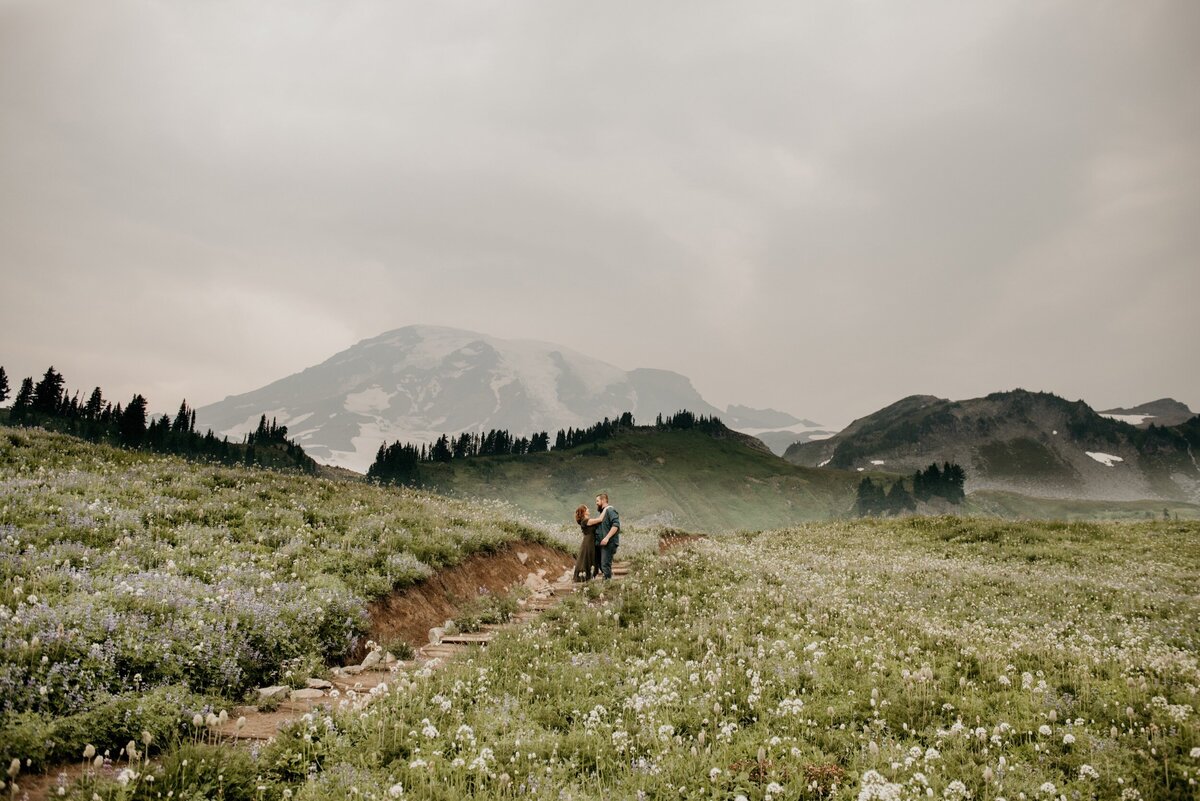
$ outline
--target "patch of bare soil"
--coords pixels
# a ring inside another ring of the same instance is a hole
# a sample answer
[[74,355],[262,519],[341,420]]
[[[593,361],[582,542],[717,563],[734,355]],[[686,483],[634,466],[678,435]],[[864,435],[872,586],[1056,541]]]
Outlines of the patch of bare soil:
[[[461,605],[474,599],[486,591],[493,594],[502,594],[515,584],[524,581],[528,574],[544,568],[548,577],[553,577],[574,565],[574,559],[562,551],[536,543],[514,543],[495,553],[473,555],[459,565],[439,572],[423,582],[371,603],[368,607],[371,623],[369,638],[380,644],[400,639],[418,647],[428,642],[428,631],[458,614]],[[525,554],[525,562],[521,561],[520,554]]]

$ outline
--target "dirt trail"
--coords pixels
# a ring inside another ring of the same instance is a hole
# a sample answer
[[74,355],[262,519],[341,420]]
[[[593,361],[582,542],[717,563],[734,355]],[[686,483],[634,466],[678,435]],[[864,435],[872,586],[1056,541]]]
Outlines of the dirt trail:
[[[381,644],[398,638],[418,647],[426,642],[429,630],[457,614],[462,603],[478,597],[483,589],[493,594],[506,592],[514,583],[522,582],[529,573],[545,568],[546,575],[554,577],[574,565],[573,559],[561,551],[535,543],[516,543],[497,553],[473,555],[461,564],[440,572],[420,584],[371,603],[368,607],[371,621],[370,639]],[[365,650],[353,656],[365,657]],[[526,554],[524,562],[519,554]]]
[[[229,722],[218,731],[230,745],[257,743],[273,738],[281,727],[318,706],[330,706],[368,692],[391,679],[393,669],[416,663],[444,664],[446,660],[487,645],[496,631],[524,624],[585,585],[570,581],[573,558],[563,552],[541,544],[517,542],[491,554],[477,554],[415,586],[369,604],[371,623],[369,637],[376,642],[403,640],[413,646],[417,657],[409,662],[385,661],[379,651],[375,657],[362,653],[351,655],[361,660],[380,660],[363,670],[360,664],[334,668],[326,686],[294,691],[271,712],[251,706],[229,709]],[[482,627],[479,633],[440,636],[437,642],[430,642],[430,631],[458,614],[460,606],[485,592],[501,594],[522,583],[533,591],[511,623]],[[20,796],[28,801],[50,801],[61,782],[72,783],[86,773],[82,765],[65,765],[40,775],[23,777]],[[613,564],[614,581],[628,575],[628,561]],[[103,768],[98,775],[105,776],[115,772]],[[660,543],[660,551],[671,546]]]

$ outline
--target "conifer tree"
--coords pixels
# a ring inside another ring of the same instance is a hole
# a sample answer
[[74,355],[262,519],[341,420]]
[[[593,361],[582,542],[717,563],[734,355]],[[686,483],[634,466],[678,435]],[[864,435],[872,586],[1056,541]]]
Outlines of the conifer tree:
[[146,423],[147,403],[145,397],[136,393],[120,415],[118,433],[120,441],[125,445],[136,447],[141,445],[146,435]]
[[31,377],[26,377],[22,382],[10,411],[10,418],[15,421],[21,419],[29,412],[32,405],[34,390],[33,382]]
[[916,507],[916,502],[912,495],[906,489],[902,480],[898,480],[887,490],[885,507],[891,514],[897,514],[903,511],[915,511]]
[[47,370],[42,379],[36,386],[33,391],[32,409],[36,412],[54,416],[59,414],[62,401],[64,378],[51,366]]
[[91,421],[99,420],[103,411],[104,405],[101,389],[97,386],[93,391],[84,407],[83,414],[84,418]]
[[8,378],[3,366],[0,366],[0,403],[3,403],[9,396],[10,387],[9,386]]
[[450,449],[447,435],[443,434],[435,442],[430,453],[430,460],[436,462],[450,462],[452,458],[452,453]]
[[183,400],[171,426],[171,431],[177,433],[187,433],[190,431],[191,411],[185,400]]

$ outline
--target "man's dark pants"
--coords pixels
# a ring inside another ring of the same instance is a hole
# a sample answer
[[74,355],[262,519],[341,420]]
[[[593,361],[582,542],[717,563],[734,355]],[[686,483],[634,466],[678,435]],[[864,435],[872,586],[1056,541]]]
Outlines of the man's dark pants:
[[611,541],[606,545],[600,547],[600,570],[606,580],[612,579],[612,565],[614,556],[619,546],[618,542]]

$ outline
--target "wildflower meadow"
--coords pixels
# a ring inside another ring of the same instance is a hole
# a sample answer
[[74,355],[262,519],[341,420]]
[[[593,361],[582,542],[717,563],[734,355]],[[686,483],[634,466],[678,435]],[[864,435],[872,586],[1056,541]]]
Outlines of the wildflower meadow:
[[[28,760],[30,768],[71,754],[85,731],[107,731],[116,717],[173,732],[176,727],[162,722],[161,708],[203,709],[236,701],[257,685],[288,679],[287,672],[317,671],[353,648],[367,630],[366,602],[394,590],[406,587],[475,553],[491,551],[515,540],[548,541],[554,533],[498,504],[453,502],[437,496],[292,473],[196,464],[177,458],[111,448],[37,430],[0,428],[0,756]],[[124,744],[123,725],[103,739]]]
[[400,799],[516,798],[593,799],[1007,799],[1195,799],[1199,769],[1200,523],[1060,523],[938,518],[817,523],[785,530],[735,533],[688,541],[661,554],[641,548],[629,577],[609,585],[595,583],[524,625],[505,628],[485,647],[448,662],[403,662],[374,692],[339,696],[253,747],[221,738],[211,724],[223,701],[291,658],[329,659],[363,631],[363,600],[507,539],[553,536],[526,521],[496,523],[496,510],[440,498],[296,476],[205,467],[101,449],[42,434],[3,431],[2,478],[4,752],[12,777],[53,760],[43,741],[70,743],[72,760],[103,766],[62,791],[78,801]]

